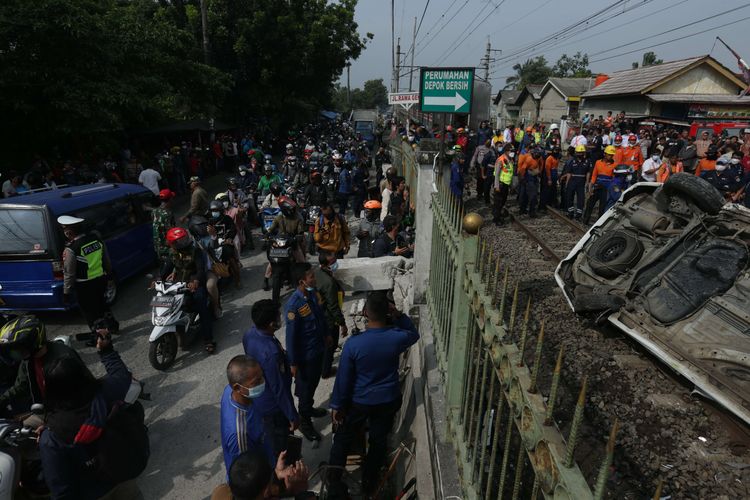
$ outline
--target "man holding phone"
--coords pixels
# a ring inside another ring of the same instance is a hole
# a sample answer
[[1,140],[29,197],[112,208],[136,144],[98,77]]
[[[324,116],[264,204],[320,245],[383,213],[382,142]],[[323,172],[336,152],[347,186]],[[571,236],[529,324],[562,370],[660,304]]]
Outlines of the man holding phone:
[[243,337],[243,346],[246,355],[257,360],[261,367],[265,378],[266,389],[254,402],[254,407],[262,417],[266,440],[271,446],[274,456],[278,457],[281,452],[287,449],[289,437],[299,426],[299,415],[295,407],[291,391],[292,376],[286,353],[274,334],[281,326],[279,304],[269,299],[258,300],[252,307],[251,314],[254,325]]

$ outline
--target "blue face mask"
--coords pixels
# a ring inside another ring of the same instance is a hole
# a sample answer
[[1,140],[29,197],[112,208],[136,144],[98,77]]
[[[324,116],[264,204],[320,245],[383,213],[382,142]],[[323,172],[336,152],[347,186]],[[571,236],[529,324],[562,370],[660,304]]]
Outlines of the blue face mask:
[[308,292],[312,292],[316,289],[314,287],[306,286],[305,289]]
[[248,393],[242,396],[252,399],[258,398],[265,390],[265,381],[257,386],[250,388],[240,385],[243,389],[247,389]]
[[330,265],[330,269],[333,273],[334,272],[339,268],[339,265],[338,261],[335,261],[334,263]]

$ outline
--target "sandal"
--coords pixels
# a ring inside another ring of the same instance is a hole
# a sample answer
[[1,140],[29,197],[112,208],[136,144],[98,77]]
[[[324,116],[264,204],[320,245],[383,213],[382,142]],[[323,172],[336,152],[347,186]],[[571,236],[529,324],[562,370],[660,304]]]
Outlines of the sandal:
[[215,351],[216,347],[216,343],[214,342],[209,342],[205,344],[205,351],[209,354],[213,354]]

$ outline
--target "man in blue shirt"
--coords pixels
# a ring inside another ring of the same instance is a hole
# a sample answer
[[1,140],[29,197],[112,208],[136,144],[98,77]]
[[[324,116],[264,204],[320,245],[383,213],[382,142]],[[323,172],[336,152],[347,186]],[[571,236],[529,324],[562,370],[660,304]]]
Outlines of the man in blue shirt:
[[286,345],[291,374],[295,379],[295,394],[298,398],[298,406],[300,417],[300,431],[310,441],[321,440],[321,435],[312,425],[311,417],[320,418],[327,414],[325,409],[313,407],[315,393],[321,377],[325,347],[332,344],[332,339],[328,333],[324,314],[317,297],[315,275],[309,263],[299,263],[293,270],[293,280],[297,284],[297,288],[288,301],[285,308],[286,322]]
[[[332,445],[329,463],[334,466],[345,466],[347,454],[364,423],[369,423],[369,441],[368,452],[363,465],[363,491],[370,494],[377,486],[378,472],[385,462],[387,451],[387,441],[394,417],[400,408],[402,399],[398,372],[400,355],[419,339],[419,335],[410,320],[390,305],[386,293],[374,292],[368,298],[364,311],[368,321],[367,329],[360,334],[352,336],[344,345],[339,362],[339,367],[331,400],[332,416],[336,430]],[[329,480],[340,485],[341,469],[329,471]]]
[[257,449],[262,448],[271,464],[273,458],[268,447],[264,447],[264,438],[263,423],[260,414],[253,403],[265,390],[265,384],[262,369],[256,360],[244,355],[239,355],[232,358],[227,367],[227,375],[228,383],[223,392],[221,400],[221,438],[222,448],[226,470],[229,471],[232,463],[239,454],[250,449]]
[[271,299],[262,299],[253,305],[251,315],[254,325],[243,337],[243,346],[246,355],[258,361],[263,371],[266,389],[254,402],[254,410],[260,413],[267,441],[275,457],[287,448],[287,436],[299,427],[299,416],[295,407],[291,391],[292,376],[285,352],[274,333],[281,325],[279,305]]

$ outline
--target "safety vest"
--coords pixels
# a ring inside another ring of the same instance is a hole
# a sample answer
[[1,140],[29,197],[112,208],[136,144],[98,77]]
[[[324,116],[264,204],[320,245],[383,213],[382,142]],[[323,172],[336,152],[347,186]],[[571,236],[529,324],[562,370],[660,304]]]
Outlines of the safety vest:
[[524,131],[520,129],[515,132],[515,137],[514,135],[515,142],[519,142],[519,143],[523,140],[524,136]]
[[495,174],[497,181],[504,184],[509,185],[511,184],[513,175],[514,167],[513,163],[504,155],[503,155],[497,159],[497,167],[495,170]]
[[83,282],[95,279],[104,275],[104,268],[103,264],[104,252],[104,244],[96,238],[88,235],[84,235],[69,245],[75,256],[76,260],[76,282]]
[[541,133],[539,132],[534,132],[534,135],[535,143],[539,144],[541,141]]

